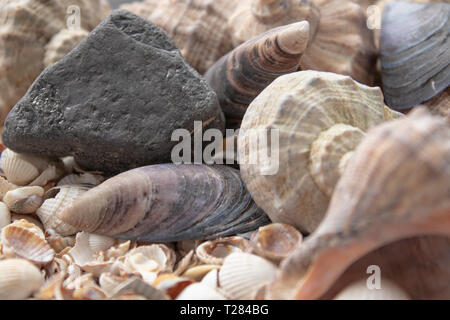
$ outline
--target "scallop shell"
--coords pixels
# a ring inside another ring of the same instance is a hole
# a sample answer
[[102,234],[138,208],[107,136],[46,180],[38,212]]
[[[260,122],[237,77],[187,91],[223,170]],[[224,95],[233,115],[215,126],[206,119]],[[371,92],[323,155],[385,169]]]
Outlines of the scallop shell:
[[2,124],[8,112],[25,93],[27,89],[44,68],[44,61],[46,53],[46,46],[60,30],[67,28],[66,17],[70,19],[72,13],[67,12],[70,6],[77,6],[80,10],[81,14],[80,18],[81,28],[90,31],[109,14],[109,6],[104,0],[52,0],[48,1],[32,0],[2,0],[0,4],[0,44],[0,68],[3,75],[0,80],[0,109],[2,113],[0,120]]
[[333,300],[410,300],[407,294],[404,290],[394,283],[388,280],[384,279],[380,289],[369,289],[367,285],[366,281],[362,280],[354,283],[350,285],[337,295]]
[[205,74],[205,78],[217,94],[221,107],[225,114],[228,128],[238,128],[248,106],[261,91],[265,89],[271,82],[281,75],[297,71],[300,60],[307,46],[310,34],[310,29],[308,21],[303,21],[273,29],[244,43],[216,62]]
[[221,57],[233,49],[233,47],[227,29],[227,24],[228,18],[233,12],[238,1],[234,0],[145,0],[142,2],[122,5],[121,8],[132,12],[146,19],[151,21],[166,31],[169,36],[180,50],[187,62],[200,73],[204,73],[209,67]]
[[[238,148],[242,177],[255,201],[269,216],[273,222],[287,223],[305,232],[311,232],[318,226],[327,209],[330,197],[341,174],[354,149],[364,136],[366,131],[372,127],[385,121],[403,116],[384,105],[381,90],[361,85],[347,76],[315,71],[303,71],[279,77],[251,103],[243,120],[238,140]],[[270,134],[273,140],[273,145],[267,145],[253,139],[256,133]],[[267,149],[275,150],[279,149],[269,160],[270,164],[269,168],[264,158],[253,159],[249,150],[254,154],[267,154]]]
[[210,287],[201,283],[194,283],[185,288],[178,296],[175,300],[227,300],[222,294]]
[[41,205],[43,201],[42,197],[44,196],[44,188],[36,186],[31,187],[23,187],[12,190],[7,192],[3,199],[4,203],[8,206],[11,211],[16,213],[23,214],[30,214],[35,212]]
[[226,296],[231,299],[243,300],[254,299],[256,294],[259,289],[271,281],[275,276],[277,268],[274,264],[260,257],[247,253],[236,253],[231,254],[226,258],[218,276],[220,287]]
[[54,35],[48,44],[47,44],[44,58],[44,62],[45,68],[53,64],[61,59],[66,55],[73,49],[88,35],[88,31],[81,29],[63,29],[55,35]]
[[2,202],[0,202],[0,230],[11,223],[11,214],[9,208]]
[[[33,228],[33,225],[23,222],[21,223],[15,222],[3,228],[1,234],[2,250],[4,255],[11,258],[16,257],[25,259],[39,266],[47,264],[53,260],[55,252],[48,244],[47,242],[39,232],[42,232],[36,227]],[[40,231],[36,233],[36,229]]]
[[199,245],[196,249],[196,255],[200,261],[206,264],[218,265],[222,265],[225,258],[230,254],[234,252],[248,252],[251,250],[251,246],[250,242],[246,239],[241,237],[229,237],[227,238],[222,238],[206,241]]
[[277,223],[273,223],[263,227],[260,227],[258,231],[253,234],[251,240],[255,248],[255,252],[259,255],[265,258],[278,263],[283,259],[290,255],[301,243],[303,238],[301,233],[296,229],[289,225]]
[[338,184],[332,198],[326,217],[317,230],[288,258],[282,262],[277,278],[271,283],[269,298],[284,298],[313,299],[322,295],[337,279],[347,267],[364,255],[382,246],[398,240],[424,235],[435,235],[450,236],[450,128],[441,117],[432,117],[424,107],[411,113],[408,117],[381,125],[371,131],[357,149]]
[[45,200],[41,207],[36,212],[36,213],[44,225],[45,229],[52,229],[62,236],[67,236],[75,234],[78,230],[60,220],[59,215],[62,211],[89,189],[88,187],[82,186],[61,186],[50,189],[46,194],[44,198]]
[[380,41],[380,54],[382,73],[383,90],[387,105],[396,110],[405,110],[432,98],[447,88],[450,84],[450,53],[448,42],[450,31],[450,3],[431,3],[427,4],[403,2],[393,2],[386,5],[383,12],[382,27]]
[[0,300],[6,300],[10,299],[12,300],[25,299],[31,296],[33,292],[37,291],[44,282],[44,278],[37,267],[25,260],[21,259],[9,259],[0,261]]
[[176,165],[168,164],[148,166],[131,170],[118,175],[90,190],[58,214],[58,218],[74,228],[94,233],[131,240],[167,242],[192,239],[216,238],[254,229],[268,222],[268,217],[253,202],[242,182],[237,170],[223,166],[187,165]]

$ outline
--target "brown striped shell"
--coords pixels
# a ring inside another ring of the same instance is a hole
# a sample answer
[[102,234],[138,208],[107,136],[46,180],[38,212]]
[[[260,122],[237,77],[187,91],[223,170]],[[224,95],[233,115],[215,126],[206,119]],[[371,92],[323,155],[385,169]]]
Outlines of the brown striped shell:
[[398,240],[424,235],[450,236],[450,129],[443,119],[430,115],[424,107],[411,113],[408,117],[381,125],[371,131],[357,149],[338,184],[332,198],[326,217],[316,231],[289,257],[282,263],[276,280],[272,282],[269,292],[269,298],[306,299],[319,298],[337,279],[344,270],[362,256],[382,246]]
[[65,208],[58,216],[62,221],[76,229],[109,236],[140,241],[167,242],[182,240],[215,238],[250,231],[268,222],[268,218],[254,203],[246,190],[237,170],[225,166],[185,165],[176,165],[169,164],[142,167],[128,171],[113,177],[87,192]]
[[134,13],[146,19],[151,21],[166,31],[180,50],[182,54],[189,64],[199,72],[203,73],[216,61],[225,54],[233,49],[230,38],[227,31],[227,24],[228,18],[234,10],[238,0],[143,0],[145,1],[122,5],[121,8]]
[[[352,155],[355,148],[363,138],[367,130],[383,122],[402,116],[384,105],[381,90],[361,85],[347,76],[317,71],[303,71],[279,77],[262,92],[250,105],[243,120],[238,139],[238,152],[242,177],[255,201],[269,216],[273,222],[280,222],[290,224],[307,233],[312,232],[319,224],[325,214],[335,186]],[[268,150],[275,152],[269,159],[270,167],[261,155],[267,154]],[[267,135],[271,137],[270,144],[257,137],[261,132],[269,143]]]
[[110,13],[109,5],[103,0],[52,0],[48,1],[36,0],[0,0],[0,72],[2,76],[0,80],[0,109],[1,113],[0,124],[4,121],[9,111],[26,92],[30,85],[45,67],[46,46],[58,32],[68,27],[68,20],[72,14],[68,10],[72,6],[78,7],[80,11],[80,28],[90,31]]
[[221,107],[225,114],[228,128],[238,128],[248,106],[260,92],[266,88],[273,80],[282,75],[297,71],[299,62],[308,44],[310,30],[308,21],[300,22],[276,28],[246,42],[238,47],[215,63],[205,74],[205,78],[217,94]]

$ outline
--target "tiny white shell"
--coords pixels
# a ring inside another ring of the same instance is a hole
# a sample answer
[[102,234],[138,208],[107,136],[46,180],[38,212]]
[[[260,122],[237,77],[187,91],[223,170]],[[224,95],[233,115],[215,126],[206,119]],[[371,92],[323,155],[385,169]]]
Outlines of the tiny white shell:
[[0,261],[0,300],[8,300],[25,299],[31,296],[32,293],[39,289],[39,287],[44,283],[44,279],[38,268],[26,260],[20,259],[8,259]]

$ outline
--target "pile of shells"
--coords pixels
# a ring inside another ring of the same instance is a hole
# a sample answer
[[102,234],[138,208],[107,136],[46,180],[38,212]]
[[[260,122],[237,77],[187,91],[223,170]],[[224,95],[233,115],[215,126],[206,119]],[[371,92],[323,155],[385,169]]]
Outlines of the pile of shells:
[[[147,42],[165,42],[168,35],[179,49],[156,45],[153,51],[184,58],[195,69],[187,81],[204,82],[219,113],[225,114],[227,137],[214,152],[215,163],[161,163],[157,161],[126,171],[91,171],[77,164],[73,155],[22,153],[5,138],[0,146],[0,299],[75,300],[177,300],[362,299],[367,300],[450,299],[450,50],[449,46],[450,6],[449,1],[343,0],[145,0],[127,3],[112,14],[121,25],[123,33],[140,43],[145,56]],[[52,73],[52,66],[63,66],[79,46],[96,46],[84,38],[98,32],[96,28],[111,12],[106,0],[0,1],[0,123],[23,95],[40,95],[29,88],[42,71]],[[43,122],[56,127],[55,121],[70,123],[70,110],[55,111],[51,103],[61,103],[56,89],[50,101],[43,99],[38,113],[28,108],[31,119],[57,113],[55,120]],[[155,107],[155,119],[173,120],[165,114],[178,111],[166,107],[166,101]],[[161,72],[169,79],[183,73],[179,65]],[[104,115],[94,109],[83,121],[93,122]],[[373,12],[379,13],[381,30],[373,30]],[[121,128],[132,125],[127,114],[122,113]],[[113,101],[131,108],[132,104],[121,96]],[[206,152],[207,146],[192,141],[194,149]],[[85,104],[91,107],[100,96],[92,95]],[[95,73],[108,92],[107,80]],[[194,131],[183,128],[193,137],[206,126]],[[114,157],[120,150],[106,150]],[[123,88],[133,97],[133,88]],[[20,117],[16,126],[26,126]],[[107,168],[107,158],[98,161]],[[154,125],[143,121],[144,128]]]

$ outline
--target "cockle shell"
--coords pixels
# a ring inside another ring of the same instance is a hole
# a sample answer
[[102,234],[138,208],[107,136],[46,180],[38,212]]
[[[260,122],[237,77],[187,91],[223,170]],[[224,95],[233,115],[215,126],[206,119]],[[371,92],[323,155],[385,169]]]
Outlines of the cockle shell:
[[3,199],[4,203],[8,206],[11,211],[16,213],[23,214],[30,214],[35,212],[41,205],[43,201],[44,191],[43,187],[35,186],[30,187],[23,187],[12,190],[7,192]]
[[367,281],[363,280],[356,282],[350,285],[337,295],[333,300],[409,300],[407,293],[401,288],[393,282],[383,278],[381,287],[379,289],[375,288],[370,289],[367,285]]
[[222,265],[225,257],[234,252],[247,252],[251,251],[251,246],[250,242],[246,239],[241,237],[228,237],[226,238],[222,238],[206,241],[199,245],[196,249],[196,255],[202,263],[209,264]]
[[9,209],[5,203],[1,202],[0,203],[0,230],[11,223],[11,214]]
[[[49,1],[29,0],[1,0],[0,5],[0,60],[0,68],[2,75],[0,82],[0,109],[2,113],[0,119],[2,124],[8,112],[25,93],[30,85],[45,67],[44,61],[46,54],[46,46],[59,31],[67,28],[70,21],[74,19],[79,19],[81,29],[90,31],[110,13],[109,5],[103,0],[53,0]],[[75,16],[77,10],[68,12],[72,8],[79,8],[80,17]],[[69,26],[73,29],[78,26]]]
[[254,203],[245,188],[237,170],[224,166],[186,165],[176,165],[169,164],[142,167],[128,171],[113,177],[85,193],[80,198],[64,208],[57,218],[76,229],[109,236],[140,241],[167,242],[182,240],[215,238],[252,230],[268,222],[268,218]]
[[38,233],[43,235],[44,228],[41,222],[40,221],[36,216],[27,214],[21,214],[11,213],[11,219],[12,223],[13,223],[17,221],[24,220],[29,223],[35,225],[33,226],[40,230],[40,233]]
[[448,41],[450,30],[450,3],[430,3],[426,4],[407,2],[391,2],[384,7],[380,43],[380,54],[382,73],[383,90],[387,105],[396,110],[405,110],[432,98],[447,88],[450,84],[450,52]]
[[300,244],[303,238],[301,233],[293,227],[289,225],[278,223],[274,223],[261,227],[252,235],[251,240],[257,254],[265,258],[275,262],[279,262],[295,250]]
[[2,250],[4,255],[11,258],[16,257],[25,259],[39,266],[47,264],[52,261],[55,253],[53,249],[48,244],[39,228],[23,220],[19,220],[3,228],[1,232],[1,236]]
[[[403,115],[391,110],[384,105],[381,90],[361,85],[347,76],[315,71],[302,71],[280,77],[271,84],[251,103],[243,120],[238,140],[238,150],[242,177],[255,201],[269,216],[273,222],[280,222],[292,225],[304,232],[312,232],[319,224],[327,210],[329,199],[340,176],[354,150],[370,127]],[[268,133],[272,136],[277,133],[279,137],[267,145],[252,139],[256,132]],[[267,164],[260,155],[278,148],[269,159],[274,170],[265,171]],[[259,156],[256,162],[251,158],[256,152]]]
[[25,299],[31,296],[33,292],[39,289],[44,282],[44,278],[37,267],[25,260],[21,259],[8,259],[0,261],[0,300],[4,300],[9,299],[14,300],[21,299]]
[[300,60],[307,46],[310,33],[310,29],[308,21],[304,21],[273,29],[244,43],[216,62],[205,74],[205,78],[217,94],[221,107],[225,114],[228,128],[238,128],[248,106],[260,92],[266,88],[271,82],[281,75],[297,71]]
[[247,253],[240,253],[236,252],[229,255],[225,260],[222,267],[219,272],[218,276],[220,288],[228,298],[236,300],[245,300],[254,299],[258,290],[275,278],[276,266],[270,262],[258,256]]
[[1,158],[1,167],[8,181],[13,184],[21,186],[29,185],[38,185],[42,182],[41,187],[49,181],[57,178],[63,174],[63,169],[62,164],[60,161],[29,154],[20,154],[6,148],[2,153]]
[[143,0],[145,1],[122,5],[121,8],[137,14],[146,19],[151,21],[166,31],[175,43],[188,63],[200,73],[204,73],[209,67],[221,57],[233,49],[232,43],[227,30],[227,24],[228,18],[235,9],[238,1],[232,0]]
[[442,118],[430,116],[426,109],[422,108],[411,113],[408,117],[378,126],[370,132],[356,150],[336,188],[326,216],[317,230],[290,256],[282,262],[277,278],[270,285],[269,298],[282,298],[313,299],[319,297],[333,284],[346,268],[359,258],[375,249],[398,240],[423,235],[435,235],[450,236],[450,128]]
[[50,189],[45,195],[44,202],[36,212],[36,213],[44,225],[45,229],[52,229],[62,236],[67,236],[75,234],[78,230],[60,220],[59,213],[86,192],[89,188],[85,186],[61,186]]
[[188,286],[177,296],[176,300],[227,300],[221,293],[206,285],[201,283],[195,283]]

